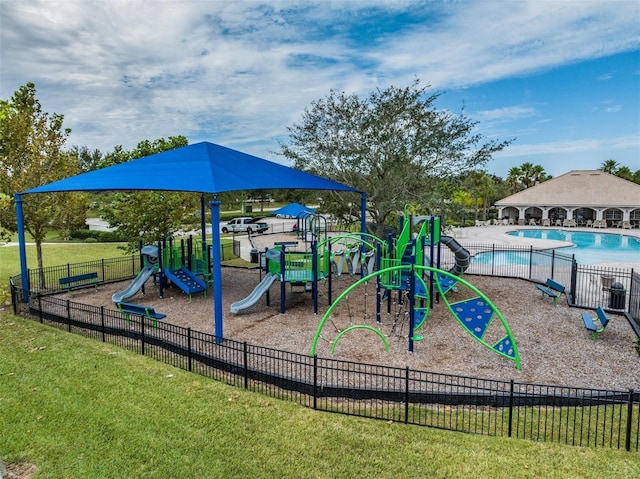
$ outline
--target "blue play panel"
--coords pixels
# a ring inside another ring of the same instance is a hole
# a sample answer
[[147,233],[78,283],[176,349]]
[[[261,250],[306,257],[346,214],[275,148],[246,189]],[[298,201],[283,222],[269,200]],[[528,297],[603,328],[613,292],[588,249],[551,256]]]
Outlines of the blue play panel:
[[451,304],[451,308],[454,313],[462,324],[475,336],[481,340],[491,321],[493,314],[493,309],[487,305],[485,301],[479,297]]
[[451,277],[440,274],[439,276],[438,274],[438,280],[442,293],[445,294],[449,291],[454,288],[458,281],[455,279]]
[[501,340],[493,346],[494,350],[503,354],[511,358],[515,358],[515,350],[513,347],[511,340],[508,335]]

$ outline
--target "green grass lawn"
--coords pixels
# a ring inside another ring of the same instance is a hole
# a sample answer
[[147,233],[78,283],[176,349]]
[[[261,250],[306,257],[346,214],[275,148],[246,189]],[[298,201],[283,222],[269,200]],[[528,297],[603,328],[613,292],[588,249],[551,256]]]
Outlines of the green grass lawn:
[[[110,258],[124,255],[124,251],[118,247],[124,244],[116,243],[45,243],[43,246],[43,261],[45,266],[52,266],[70,263],[76,263],[104,258]],[[9,277],[20,273],[19,254],[18,246],[0,246],[0,284],[8,284]],[[27,245],[27,255],[28,267],[32,269],[37,267],[35,246]]]
[[582,448],[504,438],[485,437],[315,411],[222,384],[111,346],[13,316],[6,311],[0,312],[0,452],[5,463],[31,462],[38,466],[37,478],[338,478],[372,477],[379,478],[526,478],[632,478],[640,473],[640,454],[615,450]]

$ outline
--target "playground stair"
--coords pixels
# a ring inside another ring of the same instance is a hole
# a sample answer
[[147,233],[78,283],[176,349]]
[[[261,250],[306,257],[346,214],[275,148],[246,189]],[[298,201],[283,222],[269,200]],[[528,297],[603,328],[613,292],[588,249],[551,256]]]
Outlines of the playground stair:
[[176,270],[165,272],[166,276],[170,280],[190,297],[193,294],[201,292],[206,292],[207,286],[206,282],[187,269],[187,268],[183,266]]
[[485,300],[480,297],[476,297],[466,300],[450,304],[450,308],[456,318],[465,329],[486,346],[499,354],[515,359],[516,351],[508,334],[492,345],[487,343],[484,339],[485,334],[490,327],[495,311]]

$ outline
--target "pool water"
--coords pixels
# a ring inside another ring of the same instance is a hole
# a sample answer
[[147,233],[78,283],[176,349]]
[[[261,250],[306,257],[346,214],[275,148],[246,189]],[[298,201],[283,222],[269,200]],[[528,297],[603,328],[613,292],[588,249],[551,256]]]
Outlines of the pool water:
[[[640,239],[635,237],[625,235],[596,232],[571,231],[554,229],[534,230],[520,230],[507,233],[510,235],[525,238],[554,240],[572,242],[574,246],[554,249],[556,252],[568,255],[575,255],[576,261],[580,264],[593,264],[601,262],[640,262]],[[522,264],[517,253],[512,253],[513,257],[506,255],[504,263]]]

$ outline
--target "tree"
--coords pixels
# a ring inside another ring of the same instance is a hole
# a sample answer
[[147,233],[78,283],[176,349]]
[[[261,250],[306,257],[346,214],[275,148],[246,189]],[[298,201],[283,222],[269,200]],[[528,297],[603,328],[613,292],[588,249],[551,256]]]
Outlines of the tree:
[[633,182],[640,185],[640,170],[633,171],[627,166],[621,166],[616,160],[610,159],[602,163],[601,167],[598,169],[605,172]]
[[[289,142],[281,145],[281,154],[293,162],[294,167],[335,180],[366,192],[368,196],[368,212],[375,226],[375,233],[380,235],[393,212],[401,211],[407,202],[425,203],[430,188],[443,179],[477,168],[489,161],[494,153],[506,147],[511,141],[490,141],[485,143],[482,136],[474,132],[477,123],[460,114],[436,110],[435,103],[440,94],[426,95],[426,87],[419,86],[419,80],[415,80],[409,87],[399,88],[391,86],[383,90],[377,89],[365,98],[332,91],[326,98],[315,101],[303,113],[301,122],[288,128]],[[344,221],[358,220],[360,216],[360,199],[355,195],[333,192],[322,192],[322,209]]]
[[[16,231],[15,207],[13,194],[61,179],[79,173],[77,158],[61,151],[71,130],[63,127],[63,115],[55,113],[51,115],[43,111],[40,103],[36,96],[36,88],[32,82],[19,88],[9,101],[0,100],[0,170],[0,193],[5,195],[0,212],[0,222],[7,230]],[[81,195],[67,194],[34,194],[23,197],[23,206],[25,229],[32,237],[36,245],[38,269],[42,269],[42,244],[49,229],[57,226],[60,221],[67,222],[71,216],[84,221],[87,206]]]
[[617,168],[614,174],[619,177],[630,181],[633,181],[634,177],[634,174],[630,168],[626,166],[622,166],[618,168]]
[[[155,191],[139,191],[137,192],[119,192],[108,195],[101,210],[104,219],[113,227],[117,228],[119,232],[128,243],[127,250],[131,252],[138,250],[140,240],[145,244],[152,244],[162,240],[179,229],[188,229],[196,227],[199,223],[200,202],[198,194]],[[113,152],[105,156],[101,163],[101,167],[110,166],[171,149],[185,146],[189,143],[184,136],[140,142],[134,150],[127,151],[118,145]]]
[[481,171],[471,171],[466,177],[463,183],[467,192],[468,192],[473,199],[473,205],[475,212],[475,220],[479,220],[479,210],[482,209],[483,213],[483,220],[487,220],[487,209],[493,199],[493,195],[495,194],[495,183],[491,176]]
[[604,161],[599,169],[607,173],[614,174],[617,169],[618,169],[619,165],[617,161],[613,159],[609,159],[609,160]]
[[103,156],[101,152],[97,149],[91,150],[86,146],[75,146],[71,148],[70,153],[77,156],[80,166],[80,170],[83,172],[87,172],[95,170],[99,168],[103,161]]
[[529,162],[525,162],[519,167],[512,167],[509,171],[506,181],[513,193],[523,190],[552,178],[552,176],[547,174],[541,165],[535,165]]

